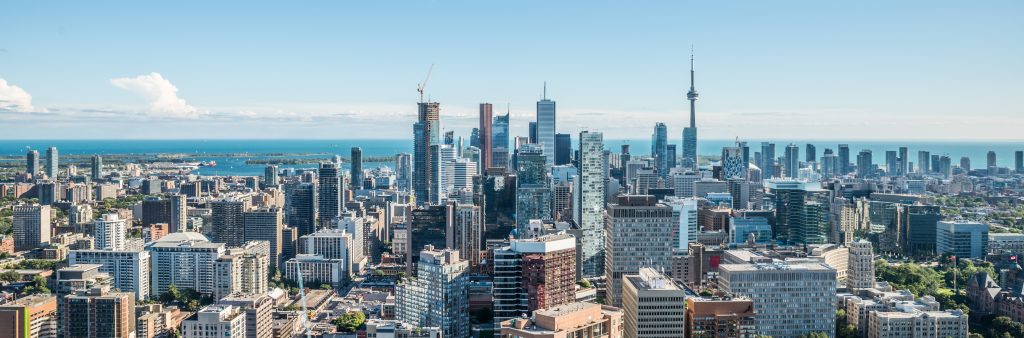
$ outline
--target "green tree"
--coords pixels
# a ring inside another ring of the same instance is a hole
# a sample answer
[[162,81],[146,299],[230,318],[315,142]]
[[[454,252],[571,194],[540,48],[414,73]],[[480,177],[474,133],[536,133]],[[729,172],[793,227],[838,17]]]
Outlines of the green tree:
[[0,274],[0,281],[5,281],[3,282],[11,283],[19,281],[21,278],[20,274],[13,270],[7,270]]
[[32,285],[26,288],[25,291],[26,294],[46,294],[51,292],[47,287],[46,279],[39,275],[36,275],[33,279]]
[[351,311],[337,318],[333,322],[339,331],[348,332],[355,332],[365,323],[366,317],[364,313],[360,311]]

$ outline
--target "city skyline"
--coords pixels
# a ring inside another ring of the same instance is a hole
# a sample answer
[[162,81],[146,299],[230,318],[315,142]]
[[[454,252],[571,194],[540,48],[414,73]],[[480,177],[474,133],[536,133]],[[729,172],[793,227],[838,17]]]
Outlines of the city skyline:
[[[492,102],[500,115],[510,107],[512,134],[524,134],[546,80],[549,98],[559,102],[559,131],[574,134],[583,129],[602,130],[608,139],[643,139],[655,122],[666,122],[670,141],[677,141],[688,121],[686,96],[689,49],[693,44],[702,97],[697,109],[702,139],[782,139],[795,134],[801,139],[894,140],[1021,140],[1013,127],[1024,122],[1014,101],[1024,69],[1014,58],[1024,45],[1013,33],[1023,26],[1012,17],[1021,4],[933,5],[923,17],[915,5],[794,4],[786,7],[746,2],[742,8],[666,3],[579,8],[570,4],[477,5],[410,4],[397,8],[319,4],[301,8],[266,5],[211,4],[182,6],[113,3],[90,6],[70,3],[41,15],[14,16],[6,26],[17,33],[0,42],[0,121],[13,127],[5,139],[54,138],[37,133],[40,127],[68,139],[214,139],[218,138],[303,139],[391,139],[407,137],[407,127],[416,121],[414,84],[422,81],[430,64],[437,64],[425,94],[441,104],[442,126],[465,137],[476,124],[478,103]],[[4,4],[8,12],[41,13],[45,4]],[[410,19],[427,7],[437,24]],[[196,23],[187,25],[174,18],[186,14]],[[612,20],[624,23],[613,27],[600,24]],[[475,18],[471,13],[496,13]],[[251,133],[272,128],[273,133]]]

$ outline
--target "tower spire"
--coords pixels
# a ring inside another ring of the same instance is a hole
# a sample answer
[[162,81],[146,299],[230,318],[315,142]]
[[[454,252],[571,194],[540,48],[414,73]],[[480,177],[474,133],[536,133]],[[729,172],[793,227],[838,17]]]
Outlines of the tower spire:
[[690,102],[690,128],[695,128],[695,102],[698,98],[698,94],[696,90],[694,85],[695,81],[694,62],[693,50],[691,45],[691,59],[690,57],[691,64],[690,66],[691,84],[690,88],[687,94],[687,97]]
[[546,100],[546,81],[544,81],[543,86],[543,90],[542,99]]

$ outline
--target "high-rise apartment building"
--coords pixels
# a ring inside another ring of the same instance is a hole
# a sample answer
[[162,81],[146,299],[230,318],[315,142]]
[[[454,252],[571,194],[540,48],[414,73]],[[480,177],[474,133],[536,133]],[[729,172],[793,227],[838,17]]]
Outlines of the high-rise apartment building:
[[212,201],[209,203],[211,210],[210,233],[212,240],[223,243],[229,246],[242,246],[245,242],[245,226],[243,213],[248,210],[250,204],[247,200],[230,198]]
[[282,233],[284,227],[282,210],[274,206],[243,212],[244,242],[257,241],[266,241],[269,245],[269,254],[270,264],[275,267],[280,267],[282,262],[281,255],[283,246]]
[[743,156],[742,149],[738,147],[723,147],[722,150],[721,162],[722,168],[722,180],[737,179],[745,179],[747,176],[748,163],[743,162]]
[[238,306],[216,304],[207,306],[197,311],[195,315],[181,322],[181,336],[184,338],[216,337],[229,338],[247,338],[247,333],[246,316]]
[[637,274],[643,266],[661,269],[671,269],[672,265],[673,240],[672,235],[677,223],[673,216],[673,207],[657,202],[655,196],[645,195],[620,195],[615,203],[608,203],[605,214],[605,229],[607,236],[605,240],[605,272],[609,303],[614,306],[622,305],[622,290],[623,276]]
[[873,288],[875,285],[875,274],[873,248],[872,243],[864,240],[860,240],[854,242],[849,245],[849,254],[847,280],[847,287],[853,289],[862,289]]
[[134,293],[135,299],[141,301],[149,298],[151,294],[151,253],[147,251],[121,251],[99,250],[71,250],[68,255],[68,261],[69,265],[88,264],[100,264],[98,271],[109,275],[112,279],[112,286],[121,291]]
[[93,220],[93,226],[94,248],[101,250],[112,250],[116,251],[125,250],[127,245],[127,241],[128,229],[127,220],[120,218],[118,214],[114,213],[105,214],[99,219]]
[[662,177],[667,177],[669,173],[668,158],[668,133],[666,124],[660,122],[655,124],[654,130],[652,134],[652,147],[651,154],[655,161],[655,167],[658,171],[658,175]]
[[92,180],[96,181],[100,180],[103,176],[102,168],[103,166],[102,157],[98,155],[93,155],[91,158],[91,176]]
[[857,156],[857,174],[856,172],[858,178],[869,178],[873,177],[874,173],[873,161],[872,156],[872,151],[868,149],[863,149],[865,150],[861,150]]
[[775,177],[779,175],[779,173],[775,172],[775,144],[768,142],[761,142],[761,162],[759,166],[762,171],[763,178],[768,179]]
[[623,277],[622,298],[624,337],[629,338],[649,337],[654,338],[666,338],[681,337],[685,335],[687,311],[683,305],[686,301],[686,291],[681,287],[677,285],[666,275],[652,268],[640,268],[637,274],[628,274]]
[[447,220],[448,224],[446,228],[446,247],[454,250],[459,251],[460,257],[464,257],[468,262],[470,268],[474,269],[478,267],[480,263],[480,258],[484,240],[483,235],[483,215],[480,207],[472,204],[461,204],[455,203],[455,205],[451,205],[453,217]]
[[817,162],[817,158],[816,147],[814,144],[809,143],[805,145],[805,162]]
[[418,276],[396,286],[396,315],[397,319],[410,324],[423,327],[437,326],[449,337],[468,337],[470,328],[469,321],[469,281],[467,276],[468,262],[460,259],[458,252],[450,249],[437,250],[429,246],[419,253]]
[[359,147],[351,147],[350,182],[350,190],[358,190],[363,188],[364,174],[363,168],[362,149]]
[[413,191],[418,204],[422,204],[427,202],[429,198],[430,188],[432,184],[431,178],[435,175],[431,172],[435,166],[431,151],[431,146],[436,145],[440,143],[440,107],[438,102],[420,102],[418,105],[418,120],[414,125],[414,142]]
[[687,312],[685,337],[700,338],[724,338],[728,337],[745,338],[756,337],[756,327],[753,301],[748,298],[740,297],[711,298],[695,297],[689,297],[686,301],[686,312]]
[[57,308],[56,297],[50,295],[38,294],[23,297],[0,305],[0,329],[0,337],[9,338],[19,338],[52,337],[56,336]]
[[586,302],[576,302],[551,308],[535,311],[533,317],[512,319],[501,322],[498,326],[500,330],[500,337],[558,338],[567,337],[610,338],[619,338],[623,337],[622,311],[617,308]]
[[212,243],[205,237],[197,233],[183,232],[166,235],[157,241],[147,244],[146,250],[150,252],[152,266],[150,279],[152,284],[151,291],[152,295],[160,295],[167,291],[169,285],[175,285],[180,290],[190,288],[200,293],[210,295],[214,294],[215,265],[218,258],[223,255],[226,249],[224,243]]
[[34,150],[31,150],[26,153],[26,172],[34,177],[38,177],[40,170],[40,165],[39,161],[40,159],[40,155],[38,151]]
[[784,160],[783,167],[785,171],[785,177],[792,179],[798,178],[799,166],[799,148],[797,145],[790,143],[786,148],[784,156]]
[[40,247],[50,242],[51,233],[51,207],[47,205],[30,205],[22,204],[13,206],[12,218],[13,222],[12,226],[14,241],[14,246],[16,251],[28,250]]
[[340,164],[335,162],[326,162],[320,164],[318,170],[318,203],[317,207],[319,226],[324,227],[329,225],[330,220],[339,215],[342,209],[342,178],[340,175]]
[[288,223],[290,227],[295,228],[300,236],[315,232],[318,226],[319,203],[318,192],[318,188],[316,183],[300,183],[293,188],[288,196]]
[[49,147],[46,152],[46,160],[45,171],[47,175],[50,179],[54,179],[58,176],[59,166],[58,151],[56,147]]
[[273,318],[274,304],[274,300],[270,297],[266,295],[253,295],[247,296],[237,295],[234,295],[217,300],[217,305],[238,307],[245,316],[246,338],[268,338],[273,337],[274,322]]
[[262,241],[246,242],[242,247],[226,249],[223,255],[216,260],[214,266],[214,289],[213,298],[218,299],[231,295],[259,295],[264,294],[269,290],[268,279],[270,269],[269,248],[269,243]]
[[579,135],[580,148],[579,168],[576,203],[573,219],[578,223],[583,232],[581,257],[582,261],[582,277],[595,277],[604,275],[604,265],[605,235],[603,213],[605,198],[605,182],[607,175],[604,164],[605,160],[603,142],[603,134],[599,132],[583,131]]
[[493,108],[491,103],[481,103],[479,107],[479,144],[478,146],[481,151],[481,163],[482,171],[491,166],[492,161],[493,143],[493,131],[492,127],[493,121]]
[[839,159],[838,167],[840,170],[836,173],[840,175],[845,175],[851,173],[850,164],[851,163],[849,144],[838,144],[838,161]]
[[527,144],[521,147],[517,156],[517,184],[516,223],[519,233],[524,234],[528,231],[527,226],[530,220],[541,219],[552,220],[551,205],[551,194],[550,181],[548,177],[548,159],[541,145]]
[[103,337],[133,337],[135,333],[135,300],[133,294],[120,292],[111,292],[109,287],[100,287],[82,291],[78,291],[61,299],[64,305],[60,314],[64,337],[98,338]]

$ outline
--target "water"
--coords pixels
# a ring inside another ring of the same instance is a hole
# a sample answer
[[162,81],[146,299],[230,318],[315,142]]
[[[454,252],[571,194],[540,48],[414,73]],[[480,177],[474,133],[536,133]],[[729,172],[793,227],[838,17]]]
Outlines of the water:
[[[267,158],[267,154],[288,154],[288,158],[310,157],[323,158],[337,154],[347,158],[351,148],[357,146],[362,148],[364,157],[389,156],[402,152],[411,153],[413,146],[412,140],[352,139],[340,140],[238,140],[0,140],[0,156],[23,156],[27,149],[37,149],[45,158],[45,148],[55,146],[62,155],[182,153],[193,155],[184,159],[191,161],[217,161],[217,167],[202,167],[196,172],[202,175],[262,175],[264,165],[246,165],[245,160]],[[850,145],[851,162],[862,149],[871,149],[875,164],[884,164],[886,150],[897,150],[902,146],[908,147],[911,161],[917,163],[917,150],[926,150],[934,154],[950,156],[954,164],[958,164],[961,156],[971,157],[972,168],[983,168],[986,164],[987,152],[991,150],[997,153],[998,166],[1013,168],[1014,151],[1024,150],[1024,141],[1004,142],[997,141],[981,142],[908,141],[805,141],[773,139],[776,146],[776,156],[782,156],[788,143],[794,143],[800,147],[800,159],[804,160],[805,144],[815,144],[819,158],[826,147],[837,151],[840,142]],[[650,154],[650,141],[606,140],[606,148],[617,153],[622,144],[630,144],[632,154]],[[699,143],[699,152],[703,155],[719,155],[722,147],[734,145],[733,140],[704,140]],[[754,152],[760,151],[760,140],[748,140],[752,157]],[[312,168],[315,164],[281,166],[287,168]],[[366,169],[382,165],[394,166],[392,163],[365,164]],[[246,154],[246,156],[231,157],[219,156],[225,154]]]

